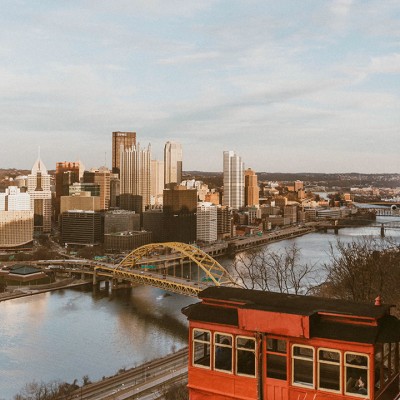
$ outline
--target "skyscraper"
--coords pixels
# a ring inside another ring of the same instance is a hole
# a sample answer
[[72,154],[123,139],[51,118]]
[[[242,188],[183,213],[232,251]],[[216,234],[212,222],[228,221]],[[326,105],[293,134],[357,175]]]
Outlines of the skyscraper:
[[0,193],[0,248],[14,248],[25,245],[33,241],[33,237],[34,217],[31,205],[30,195],[27,193],[21,193],[19,188],[13,186],[6,189],[4,193]]
[[136,132],[122,132],[116,131],[118,132],[112,132],[112,172],[115,173],[120,174],[120,159],[121,145],[123,150],[131,148],[136,145]]
[[127,149],[124,149],[122,144],[120,151],[120,207],[126,209],[139,212],[144,211],[145,207],[150,205],[150,172],[151,150],[150,143],[146,149],[141,150],[139,142],[137,145]]
[[259,189],[257,181],[257,176],[255,172],[250,168],[249,168],[245,170],[245,205],[248,206],[258,206],[259,204]]
[[34,212],[34,230],[46,233],[51,231],[51,210],[52,196],[50,188],[50,177],[45,166],[39,157],[33,166],[31,172],[27,179],[28,191],[31,201],[31,208]]
[[60,211],[60,200],[61,196],[69,196],[69,187],[74,183],[79,181],[83,177],[84,167],[81,162],[77,161],[78,162],[56,162],[56,171],[55,175],[56,185],[56,191],[55,218],[57,221]]
[[244,203],[244,165],[240,157],[233,151],[224,151],[223,156],[223,182],[224,188],[223,201],[223,205],[236,209],[243,207]]
[[169,141],[165,144],[164,153],[164,182],[165,188],[173,188],[173,186],[179,185],[182,180],[182,147],[180,143],[174,142],[169,142]]
[[151,196],[153,200],[155,205],[162,204],[162,199],[164,187],[164,162],[157,160],[151,160]]

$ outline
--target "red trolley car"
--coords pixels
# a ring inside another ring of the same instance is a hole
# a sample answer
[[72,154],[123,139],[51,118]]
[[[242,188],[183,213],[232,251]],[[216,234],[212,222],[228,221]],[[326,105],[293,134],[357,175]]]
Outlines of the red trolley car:
[[189,306],[182,310],[189,320],[189,350],[188,384],[190,400],[325,400],[360,399],[393,400],[399,398],[399,357],[400,321],[390,314],[390,306],[378,304],[363,304],[341,300],[292,295],[226,287],[205,288],[199,295],[201,302]]

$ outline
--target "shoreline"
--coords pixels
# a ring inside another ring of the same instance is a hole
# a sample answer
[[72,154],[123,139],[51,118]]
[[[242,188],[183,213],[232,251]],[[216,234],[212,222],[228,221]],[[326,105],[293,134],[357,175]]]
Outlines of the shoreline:
[[80,280],[76,282],[72,282],[68,278],[69,283],[57,282],[59,285],[53,287],[37,289],[27,288],[26,292],[18,291],[21,289],[15,289],[19,293],[9,293],[5,292],[0,294],[0,302],[14,299],[18,298],[31,296],[35,295],[54,291],[64,289],[83,286],[88,285],[93,283],[88,281],[84,281]]

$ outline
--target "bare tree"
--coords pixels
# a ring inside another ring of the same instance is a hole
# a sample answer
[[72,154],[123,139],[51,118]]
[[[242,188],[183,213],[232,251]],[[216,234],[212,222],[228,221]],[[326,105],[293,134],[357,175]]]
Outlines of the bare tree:
[[47,382],[49,383],[32,381],[28,383],[23,387],[19,393],[14,396],[14,400],[61,400],[59,399],[67,400],[71,399],[71,393],[79,387],[75,383],[69,384],[64,382],[56,381]]
[[266,247],[251,250],[237,255],[233,264],[234,273],[240,286],[249,289],[257,289],[267,291],[277,291],[283,293],[308,294],[316,284],[317,281],[315,264],[300,263],[300,257],[301,253],[299,248],[295,244],[280,251],[276,251],[270,250]]
[[188,390],[185,383],[176,383],[176,384],[164,388],[162,391],[163,398],[166,400],[189,400],[189,395]]
[[335,245],[330,245],[330,262],[324,265],[327,275],[326,282],[320,287],[319,294],[331,297],[350,299],[356,301],[372,302],[380,294],[386,303],[399,303],[400,295],[398,284],[400,277],[400,248],[389,239],[384,240],[374,238],[364,237],[350,243],[344,243],[338,240]]

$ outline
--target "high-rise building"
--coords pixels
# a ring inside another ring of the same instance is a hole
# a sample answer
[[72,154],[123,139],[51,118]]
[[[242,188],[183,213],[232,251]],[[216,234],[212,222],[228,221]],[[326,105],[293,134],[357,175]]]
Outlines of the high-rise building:
[[163,161],[155,160],[151,160],[151,195],[154,205],[158,205],[162,204],[162,198],[164,187],[164,165]]
[[180,184],[182,180],[182,145],[176,142],[172,142],[168,141],[165,145],[164,152],[164,182],[165,188],[171,188],[175,186]]
[[250,168],[249,168],[245,170],[245,206],[258,206],[259,204],[259,189],[257,181],[257,176],[255,172]]
[[223,201],[223,205],[236,209],[240,209],[244,204],[244,165],[241,158],[233,151],[224,151],[223,156],[223,184],[224,188]]
[[51,214],[52,196],[50,186],[50,177],[45,166],[39,157],[33,166],[33,167],[27,181],[28,191],[31,201],[31,208],[34,212],[34,230],[46,233],[51,232]]
[[19,188],[11,185],[4,193],[0,193],[0,248],[15,248],[23,246],[33,241],[34,212],[31,208],[31,204],[30,195],[27,193],[21,193]]
[[[150,143],[146,149],[141,150],[139,142],[137,145],[124,150],[122,145],[120,150],[120,207],[137,212],[142,212],[146,207],[150,205],[150,174],[151,148]],[[129,206],[128,207],[124,206],[124,203]]]
[[83,179],[84,183],[90,183],[98,186],[100,190],[99,192],[100,200],[100,204],[101,210],[108,210],[110,206],[110,176],[111,174],[109,169],[105,167],[101,167],[98,169],[92,169],[89,171],[85,171]]
[[61,213],[61,239],[62,243],[72,245],[93,245],[101,243],[103,240],[103,228],[102,217],[100,213],[92,211],[86,211],[72,210]]
[[89,192],[83,191],[71,196],[61,196],[60,203],[60,214],[70,210],[95,211],[101,211],[100,200],[100,196],[94,196]]
[[212,243],[217,241],[217,206],[216,206],[209,202],[202,202],[198,203],[197,210],[197,217],[196,240],[206,243]]
[[173,241],[189,243],[196,241],[196,221],[197,199],[197,190],[193,189],[187,189],[181,186],[178,186],[173,189],[168,189],[164,190],[163,199],[163,215],[164,241]]
[[112,132],[112,172],[115,173],[120,174],[120,158],[121,148],[124,150],[131,148],[136,145],[136,132],[122,132],[116,131],[118,132]]
[[218,205],[217,208],[217,233],[218,239],[225,239],[230,237],[233,223],[232,225],[232,219],[230,211],[228,207],[226,206],[222,206]]
[[83,177],[84,167],[81,162],[56,162],[56,171],[55,175],[56,185],[55,212],[55,218],[57,221],[60,211],[60,200],[61,196],[69,196],[69,188],[72,184],[76,182],[80,182],[80,179]]

